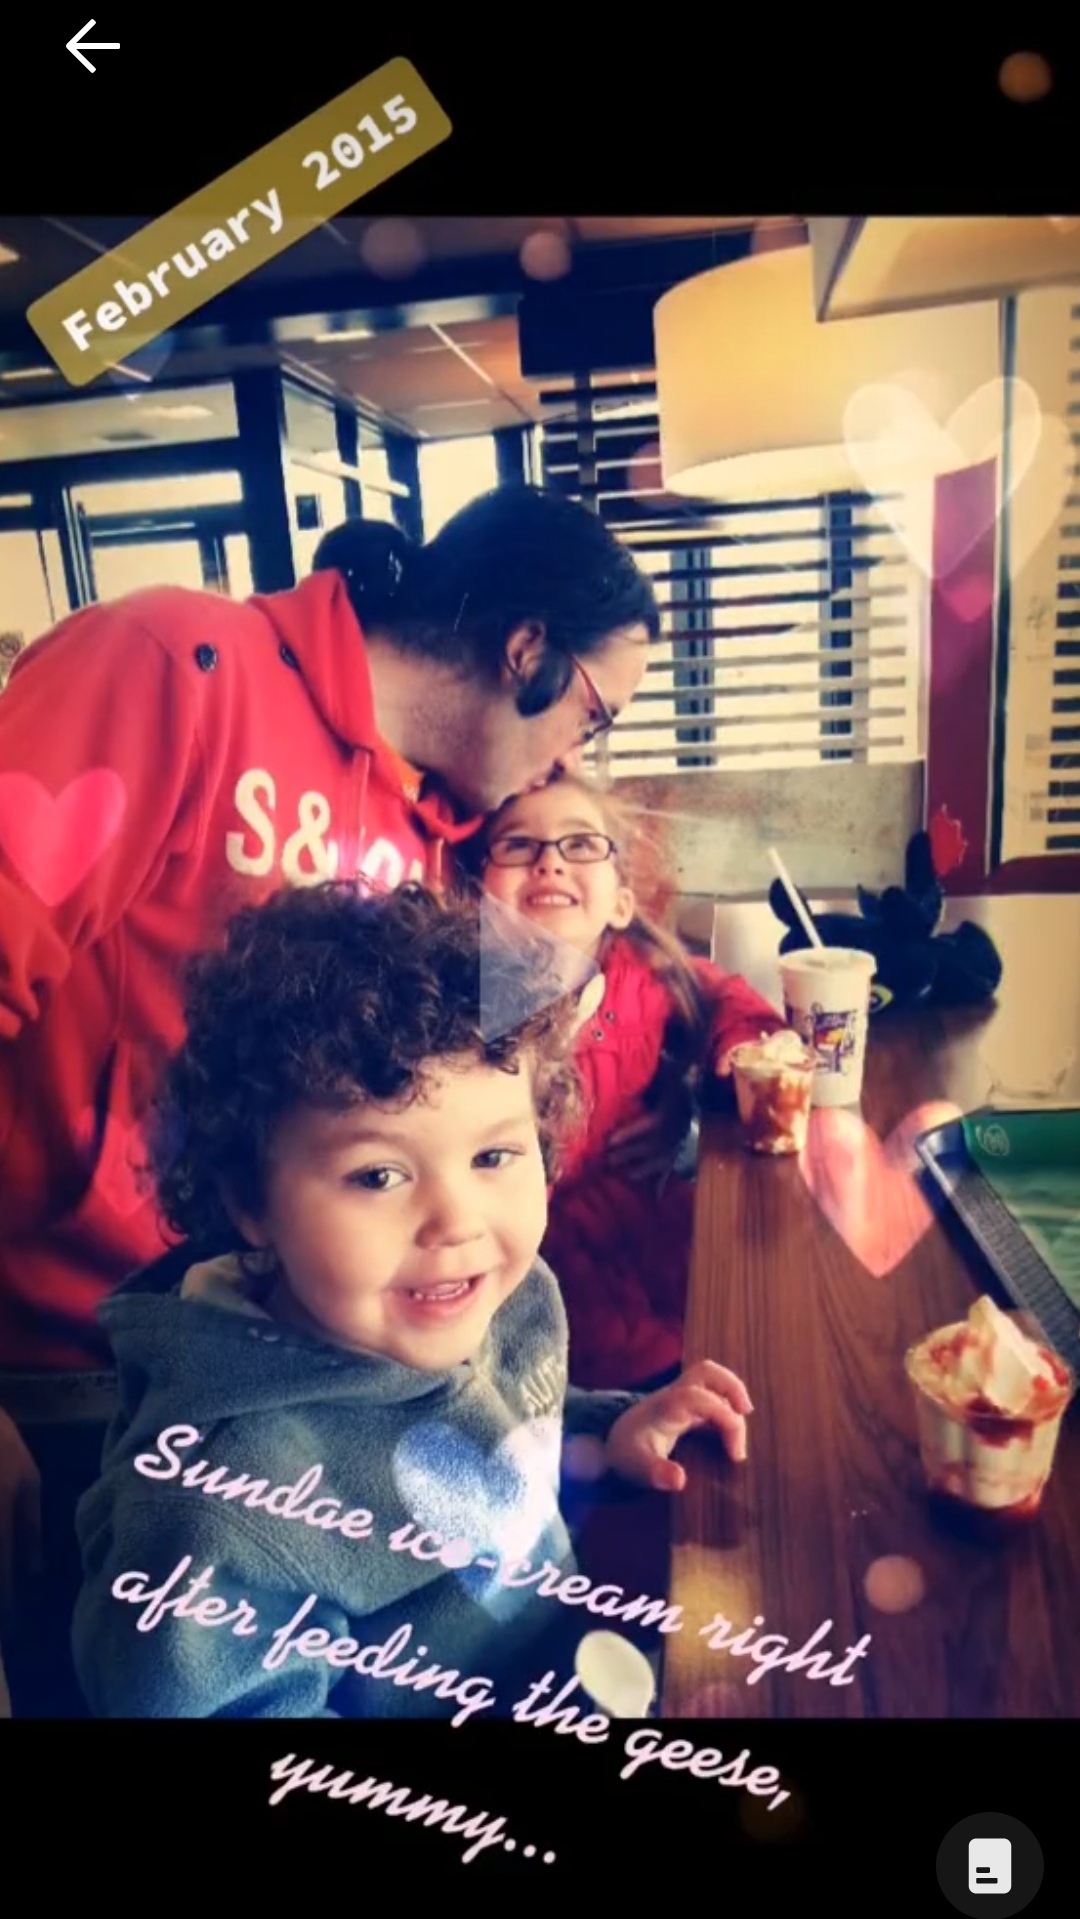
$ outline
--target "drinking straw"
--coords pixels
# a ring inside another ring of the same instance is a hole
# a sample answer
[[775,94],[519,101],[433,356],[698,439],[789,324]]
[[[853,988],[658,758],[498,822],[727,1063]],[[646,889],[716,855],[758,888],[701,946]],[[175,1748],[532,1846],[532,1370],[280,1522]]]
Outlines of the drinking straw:
[[792,906],[806,935],[813,946],[822,949],[824,945],[796,889],[790,874],[775,848],[768,847],[768,855],[783,885]]

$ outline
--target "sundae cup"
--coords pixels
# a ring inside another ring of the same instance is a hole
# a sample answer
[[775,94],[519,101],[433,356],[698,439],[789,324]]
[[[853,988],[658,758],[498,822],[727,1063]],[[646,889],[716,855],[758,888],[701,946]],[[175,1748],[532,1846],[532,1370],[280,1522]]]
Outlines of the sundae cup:
[[1011,1316],[1000,1311],[987,1296],[974,1303],[966,1321],[940,1328],[908,1351],[904,1363],[915,1394],[921,1461],[931,1493],[951,1510],[1003,1520],[1027,1520],[1036,1516],[1052,1465],[1061,1422],[1076,1382],[1059,1356],[1027,1336]]
[[806,1141],[816,1065],[816,1054],[789,1028],[737,1046],[730,1059],[739,1113],[748,1150],[773,1155],[785,1155],[801,1153]]

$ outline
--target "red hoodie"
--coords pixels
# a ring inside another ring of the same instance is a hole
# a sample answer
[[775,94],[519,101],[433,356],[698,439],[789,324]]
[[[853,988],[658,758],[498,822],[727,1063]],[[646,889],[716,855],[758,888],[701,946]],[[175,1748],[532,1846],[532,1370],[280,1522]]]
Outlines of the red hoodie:
[[[550,1201],[549,1226],[541,1251],[559,1280],[567,1309],[570,1333],[569,1369],[572,1384],[590,1391],[636,1387],[680,1363],[693,1224],[694,1183],[678,1177],[635,1183],[606,1168],[605,1157],[611,1132],[643,1115],[643,1095],[657,1074],[666,1026],[675,1006],[667,986],[627,937],[614,936],[600,957],[605,986],[598,1010],[581,1024],[574,1055],[588,1113],[587,1128],[573,1145]],[[706,961],[691,961],[711,1019],[703,1066],[711,1071],[732,1046],[783,1026],[779,1014],[738,975],[726,975]]]
[[108,1348],[92,1319],[96,1304],[125,1276],[159,1256],[167,1244],[145,1173],[144,1121],[166,1058],[182,1040],[182,967],[189,955],[215,941],[227,917],[282,886],[361,874],[379,886],[440,876],[442,842],[463,840],[479,822],[461,822],[377,736],[363,639],[339,575],[320,572],[292,591],[242,602],[182,589],[156,589],[77,613],[21,656],[0,699],[0,1368],[76,1369],[108,1363]]

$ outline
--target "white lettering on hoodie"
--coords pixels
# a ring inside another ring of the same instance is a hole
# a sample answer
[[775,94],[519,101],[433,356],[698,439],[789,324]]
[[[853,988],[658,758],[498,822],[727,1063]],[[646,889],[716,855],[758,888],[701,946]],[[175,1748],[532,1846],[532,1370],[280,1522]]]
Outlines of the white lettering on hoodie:
[[[250,768],[239,777],[234,790],[234,805],[247,831],[229,831],[225,837],[225,857],[235,873],[263,879],[273,871],[279,850],[274,818],[278,794],[273,776],[263,768]],[[281,873],[287,884],[313,885],[339,876],[341,847],[332,837],[332,812],[329,800],[314,788],[302,794],[298,803],[298,825],[281,846]],[[365,851],[357,868],[372,887],[392,890],[407,880],[425,883],[426,872],[423,860],[416,856],[407,864],[401,849],[385,837],[377,837]]]
[[276,791],[272,776],[262,769],[248,769],[237,781],[234,797],[236,808],[242,819],[259,837],[259,851],[253,854],[245,850],[245,835],[241,832],[231,832],[226,835],[226,856],[231,867],[238,873],[261,877],[268,875],[273,869],[275,844],[273,820],[260,802],[265,801],[272,813],[276,803]]

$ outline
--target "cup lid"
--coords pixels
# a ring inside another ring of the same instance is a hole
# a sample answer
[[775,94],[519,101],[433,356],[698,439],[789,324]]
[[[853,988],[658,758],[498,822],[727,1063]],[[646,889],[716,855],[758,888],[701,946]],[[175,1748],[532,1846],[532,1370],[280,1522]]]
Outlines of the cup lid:
[[807,947],[779,955],[781,968],[804,971],[857,970],[873,975],[877,969],[877,961],[873,955],[861,949],[825,945],[821,948]]

